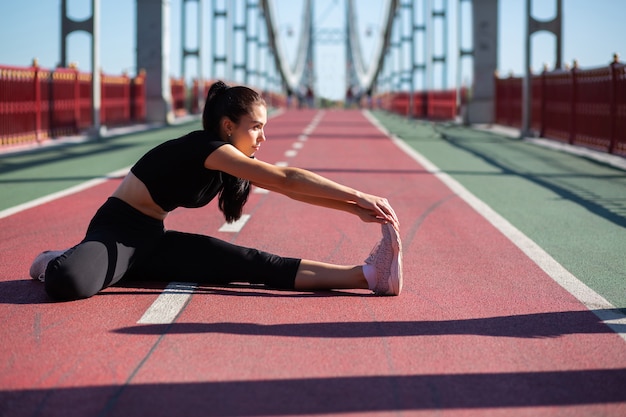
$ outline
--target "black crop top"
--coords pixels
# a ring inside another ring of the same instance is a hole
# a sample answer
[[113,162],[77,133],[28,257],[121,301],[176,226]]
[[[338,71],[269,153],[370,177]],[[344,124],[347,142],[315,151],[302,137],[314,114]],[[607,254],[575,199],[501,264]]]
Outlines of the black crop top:
[[207,204],[218,194],[222,187],[222,177],[220,171],[210,170],[204,167],[205,160],[214,150],[227,143],[213,136],[205,131],[194,131],[182,137],[164,142],[146,153],[131,169],[132,173],[145,184],[153,200],[164,210],[169,212],[178,207],[186,207],[190,208],[201,207]]

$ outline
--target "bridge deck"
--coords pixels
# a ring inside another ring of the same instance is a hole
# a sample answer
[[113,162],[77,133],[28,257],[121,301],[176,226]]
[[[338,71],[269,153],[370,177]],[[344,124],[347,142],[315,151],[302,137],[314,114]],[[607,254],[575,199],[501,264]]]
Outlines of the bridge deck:
[[[271,119],[260,159],[307,168],[360,189],[389,197],[402,222],[406,283],[401,297],[379,298],[362,291],[305,292],[272,291],[250,286],[202,287],[171,294],[183,302],[175,319],[138,323],[147,311],[163,302],[163,284],[140,286],[130,282],[107,290],[89,299],[70,303],[50,303],[40,283],[28,279],[29,262],[41,249],[66,247],[80,239],[92,214],[121,180],[117,175],[84,189],[22,210],[4,211],[0,223],[0,285],[1,343],[0,416],[259,415],[396,415],[625,415],[626,411],[626,331],[623,322],[602,322],[612,311],[608,302],[585,307],[579,295],[568,292],[489,217],[472,207],[462,192],[451,189],[441,171],[456,179],[536,242],[587,285],[617,307],[624,307],[623,257],[625,173],[578,158],[567,159],[581,172],[593,165],[593,172],[573,178],[549,171],[538,177],[532,170],[551,158],[563,169],[563,155],[492,135],[454,127],[431,126],[378,115],[384,124],[439,166],[440,171],[398,146],[357,111],[290,111]],[[342,213],[306,206],[274,193],[253,193],[245,210],[251,217],[239,232],[218,231],[223,222],[214,203],[203,209],[175,211],[165,222],[169,228],[209,234],[240,244],[288,255],[342,263],[361,263],[379,236],[379,228]],[[37,153],[2,157],[2,180],[4,210],[130,165],[146,148],[196,126],[183,126],[92,143],[53,148]],[[558,212],[568,228],[608,233],[614,243],[590,253],[603,236],[572,242],[578,235],[547,231],[546,220],[553,228]],[[612,182],[616,188],[583,190],[593,178]],[[577,247],[574,261],[560,254]],[[596,255],[613,262],[596,262]],[[517,208],[515,200],[528,203]]]

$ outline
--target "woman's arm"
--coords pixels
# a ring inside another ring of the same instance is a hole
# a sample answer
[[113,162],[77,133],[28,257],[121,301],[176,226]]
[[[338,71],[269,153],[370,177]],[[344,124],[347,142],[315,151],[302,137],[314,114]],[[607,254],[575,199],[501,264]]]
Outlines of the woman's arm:
[[327,199],[326,198],[310,196],[297,193],[287,192],[258,184],[254,184],[255,186],[280,193],[292,199],[306,203],[323,207],[342,211],[356,215],[364,222],[372,222],[385,223],[387,220],[378,215],[375,211],[366,209],[357,205],[355,202]]
[[[357,214],[363,219],[363,209],[367,214],[368,221],[391,222],[398,227],[398,220],[393,210],[386,199],[361,192],[333,181],[307,170],[291,167],[280,167],[247,157],[233,146],[224,145],[212,152],[205,161],[205,168],[222,171],[237,177],[247,179],[252,183],[271,190],[279,192],[297,200],[330,208],[340,209]],[[357,207],[351,207],[346,204],[353,204]]]

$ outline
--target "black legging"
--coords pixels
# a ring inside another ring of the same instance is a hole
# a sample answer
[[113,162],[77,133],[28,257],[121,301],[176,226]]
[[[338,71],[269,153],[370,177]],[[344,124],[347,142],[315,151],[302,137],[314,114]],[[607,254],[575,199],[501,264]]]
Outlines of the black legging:
[[145,215],[118,198],[109,198],[92,219],[83,241],[49,263],[45,275],[45,289],[53,299],[68,300],[87,298],[123,279],[138,281],[189,281],[198,283],[223,285],[234,282],[246,282],[265,285],[274,288],[292,289],[300,259],[282,257],[257,250],[239,246],[208,236],[165,230],[163,222]]

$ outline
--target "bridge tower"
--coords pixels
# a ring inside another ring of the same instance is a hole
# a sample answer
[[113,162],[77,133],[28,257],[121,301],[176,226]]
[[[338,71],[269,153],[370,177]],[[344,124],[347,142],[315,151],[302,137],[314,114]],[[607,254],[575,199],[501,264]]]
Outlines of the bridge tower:
[[531,1],[527,0],[526,9],[526,28],[525,51],[525,68],[522,97],[522,119],[521,136],[532,135],[531,129],[532,117],[531,105],[532,101],[531,71],[531,39],[533,34],[540,31],[546,31],[553,34],[556,38],[555,59],[555,68],[559,69],[562,68],[562,0],[556,0],[556,15],[552,20],[542,21],[533,18],[532,13]]
[[314,1],[309,1],[304,3],[308,10],[304,13],[308,13],[311,17],[312,23],[308,28],[309,32],[306,40],[308,44],[306,48],[307,52],[304,68],[300,84],[301,90],[301,100],[304,100],[309,106],[313,105],[312,101],[315,90],[315,55],[314,51],[315,43],[315,32],[314,15],[315,17]]
[[[181,27],[181,75],[183,79],[187,79],[186,62],[188,57],[196,57],[198,88],[198,108],[203,109],[204,95],[203,69],[202,65],[203,57],[202,51],[203,29],[203,0],[181,0],[181,18],[182,22]],[[188,3],[196,3],[196,44],[195,48],[187,47],[187,27],[188,19],[187,15],[188,9]]]
[[91,85],[92,93],[92,117],[94,133],[100,135],[101,123],[100,113],[101,103],[101,89],[99,37],[100,30],[99,11],[100,11],[99,0],[91,0],[91,17],[81,21],[77,21],[70,18],[68,14],[68,9],[67,0],[62,0],[61,5],[61,66],[66,68],[69,64],[67,60],[68,38],[70,34],[76,31],[84,31],[90,34],[92,39],[91,50],[92,81]]
[[356,16],[353,3],[351,0],[346,0],[345,25],[345,37],[344,41],[346,56],[346,67],[345,72],[346,81],[345,104],[348,108],[352,103],[360,98],[354,95],[362,95],[358,88],[360,84],[356,67],[359,65],[364,66],[362,56],[352,47],[351,38],[358,36],[358,29],[356,23]]
[[460,54],[470,54],[473,58],[473,75],[472,96],[468,105],[466,117],[469,123],[490,123],[494,122],[495,86],[493,80],[494,74],[497,68],[498,60],[498,0],[472,0],[472,20],[473,48],[469,51],[460,51]]
[[146,117],[148,122],[172,122],[174,118],[169,77],[170,73],[170,29],[169,25],[170,17],[170,1],[136,0],[137,7],[136,18],[136,68],[146,70],[145,86],[146,90]]

